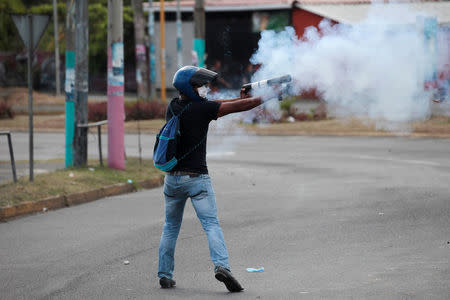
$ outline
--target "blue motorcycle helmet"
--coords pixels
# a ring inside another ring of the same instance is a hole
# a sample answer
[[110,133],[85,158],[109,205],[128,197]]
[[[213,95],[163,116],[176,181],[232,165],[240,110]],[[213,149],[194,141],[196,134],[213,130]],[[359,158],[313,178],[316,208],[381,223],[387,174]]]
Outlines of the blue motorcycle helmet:
[[205,99],[199,96],[199,94],[193,89],[202,86],[214,80],[218,77],[217,73],[206,69],[194,66],[186,66],[179,69],[175,74],[173,80],[173,86],[182,94],[183,94],[193,101],[204,101]]

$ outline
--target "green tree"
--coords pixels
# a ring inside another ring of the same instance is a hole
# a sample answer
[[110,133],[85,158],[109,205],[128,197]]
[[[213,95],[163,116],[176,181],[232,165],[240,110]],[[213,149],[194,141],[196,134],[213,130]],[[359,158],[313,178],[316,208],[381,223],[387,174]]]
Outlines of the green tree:
[[[53,16],[53,11],[52,0],[0,0],[0,51],[15,52],[22,52],[24,48],[17,31],[8,13],[28,13],[45,14]],[[89,0],[89,65],[90,73],[95,74],[101,74],[106,73],[107,57],[107,0]],[[129,38],[134,36],[133,11],[131,5],[131,0],[124,0],[123,14],[124,28],[124,53],[127,65],[134,65],[135,56],[134,38]],[[57,3],[59,28],[60,54],[64,56],[65,50],[65,37],[66,1],[58,0]],[[38,46],[38,51],[49,52],[54,52],[54,29],[52,20],[51,20]]]
[[26,13],[26,8],[21,1],[13,0],[0,0],[0,51],[10,51],[15,52],[24,47],[19,38],[18,33],[11,18],[9,14],[12,13]]

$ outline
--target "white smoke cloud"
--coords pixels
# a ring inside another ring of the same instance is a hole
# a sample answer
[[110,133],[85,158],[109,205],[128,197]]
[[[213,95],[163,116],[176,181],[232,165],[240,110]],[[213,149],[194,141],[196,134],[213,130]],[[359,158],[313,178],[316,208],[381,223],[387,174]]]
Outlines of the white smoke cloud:
[[[251,135],[247,132],[239,125],[241,121],[245,120],[246,116],[245,113],[234,114],[230,114],[221,118],[215,122],[210,122],[209,132],[219,141],[209,144],[207,153],[208,157],[222,158],[234,154],[238,145],[251,141]],[[231,99],[239,97],[239,91],[225,91],[207,94],[207,100],[227,99]]]
[[426,77],[432,70],[433,57],[428,54],[425,46],[423,34],[416,27],[414,23],[402,24],[400,20],[415,20],[418,13],[411,11],[404,5],[387,10],[383,9],[382,15],[374,4],[366,20],[351,26],[338,24],[333,26],[329,21],[324,21],[319,25],[321,32],[312,26],[307,29],[303,39],[298,39],[293,28],[287,27],[283,32],[266,31],[262,32],[259,47],[251,59],[251,63],[262,65],[253,77],[252,82],[286,74],[290,74],[294,77],[293,92],[297,94],[304,91],[316,88],[331,107],[339,107],[336,113],[340,116],[364,116],[375,120],[378,128],[392,130],[405,130],[407,122],[427,119],[430,114],[430,106],[429,95],[423,91],[423,84]]

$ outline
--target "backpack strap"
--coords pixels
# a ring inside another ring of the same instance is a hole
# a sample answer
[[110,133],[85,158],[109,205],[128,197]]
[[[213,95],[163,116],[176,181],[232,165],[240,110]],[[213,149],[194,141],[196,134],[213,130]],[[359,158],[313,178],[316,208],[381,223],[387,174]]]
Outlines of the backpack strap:
[[171,103],[169,103],[168,108],[170,112],[172,115],[172,117],[175,115],[172,107]]
[[189,102],[180,112],[178,115],[179,118],[187,109],[188,107],[189,109],[189,107],[192,103],[193,102]]
[[173,109],[171,103],[172,105],[172,101],[168,106],[168,108],[171,114],[172,114],[172,118],[174,116],[180,117],[185,110],[190,106],[192,102],[190,102],[184,106],[180,112],[177,114],[179,115],[175,114],[175,113]]
[[206,134],[197,145],[196,145],[190,150],[177,160],[179,161],[183,159],[193,152],[195,150],[204,142],[205,142],[207,135],[208,134]]

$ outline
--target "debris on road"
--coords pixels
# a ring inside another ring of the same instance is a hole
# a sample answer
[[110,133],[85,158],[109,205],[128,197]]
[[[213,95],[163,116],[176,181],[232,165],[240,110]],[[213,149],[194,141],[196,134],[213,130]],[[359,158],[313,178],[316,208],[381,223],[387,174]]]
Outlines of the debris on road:
[[128,265],[131,263],[127,260],[124,260],[124,265]]
[[257,268],[248,268],[246,269],[248,273],[249,272],[262,272],[264,271],[264,267],[261,267]]

